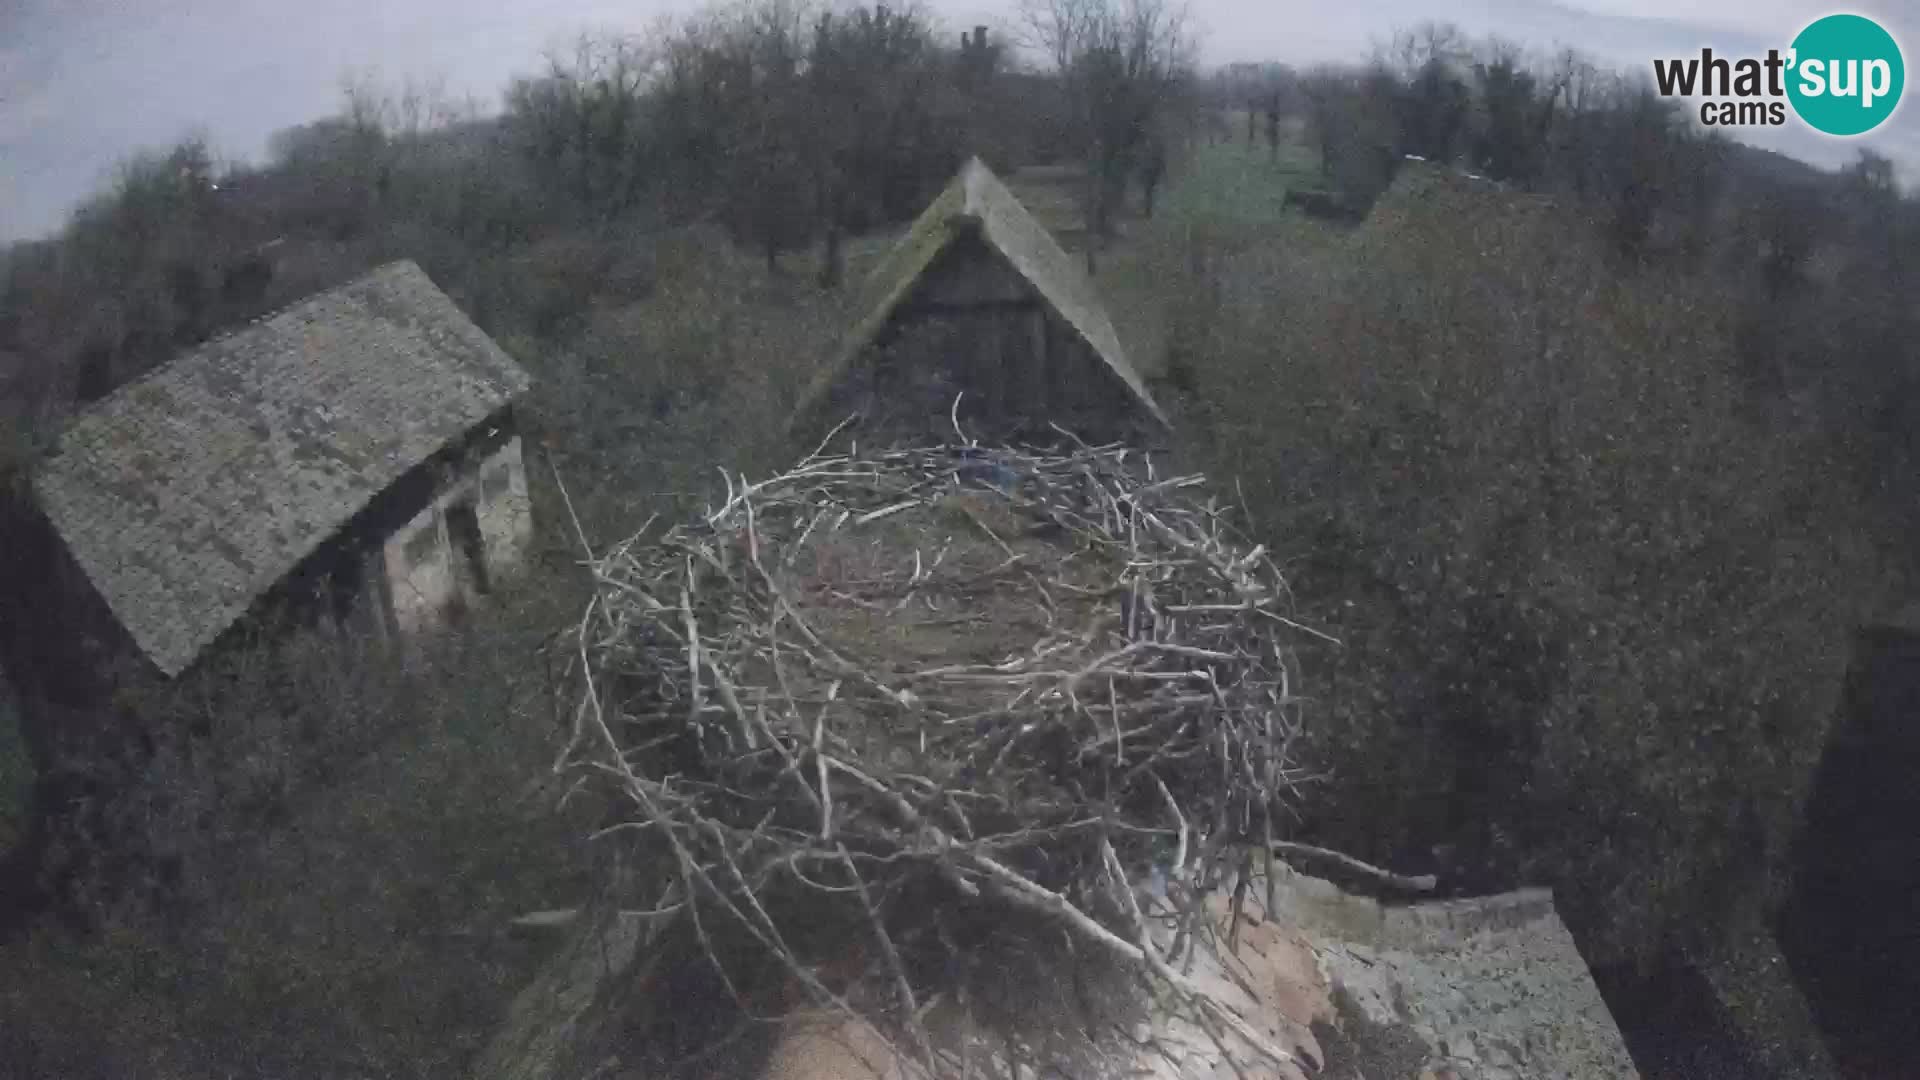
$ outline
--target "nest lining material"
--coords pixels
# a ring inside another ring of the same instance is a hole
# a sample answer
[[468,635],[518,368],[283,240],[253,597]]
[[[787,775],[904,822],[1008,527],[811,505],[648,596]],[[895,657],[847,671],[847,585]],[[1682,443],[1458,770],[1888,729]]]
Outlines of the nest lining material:
[[[1290,641],[1315,632],[1289,618],[1287,586],[1264,548],[1240,543],[1198,475],[1157,478],[1150,460],[1124,447],[1076,443],[1065,449],[983,448],[971,444],[810,455],[787,473],[755,483],[729,477],[726,502],[702,518],[589,555],[598,588],[579,625],[580,694],[572,738],[557,767],[605,789],[619,813],[606,831],[668,867],[658,893],[637,901],[692,936],[737,1002],[756,1001],[738,941],[814,1004],[875,1015],[933,1070],[945,1053],[919,1024],[931,1002],[966,990],[951,984],[966,927],[1015,918],[1046,925],[1125,963],[1276,1064],[1289,1056],[1189,984],[1171,964],[1213,925],[1200,915],[1204,896],[1249,878],[1248,841],[1267,852],[1300,776],[1287,753],[1301,726]],[[1147,923],[1158,918],[1181,927],[1171,951],[1154,945]]]

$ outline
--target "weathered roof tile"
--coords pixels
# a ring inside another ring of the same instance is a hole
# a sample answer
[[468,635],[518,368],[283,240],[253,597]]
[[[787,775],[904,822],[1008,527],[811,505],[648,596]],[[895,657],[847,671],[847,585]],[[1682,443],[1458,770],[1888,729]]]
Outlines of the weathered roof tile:
[[859,320],[803,394],[793,418],[802,417],[871,344],[947,246],[973,227],[1038,292],[1048,306],[1090,346],[1147,412],[1164,425],[1166,417],[1127,358],[1117,334],[1091,282],[1057,242],[983,162],[972,157],[945,190],[929,205],[869,278],[862,297]]
[[411,262],[395,262],[187,353],[97,403],[73,422],[34,476],[36,498],[80,565],[134,640],[163,673],[176,674],[262,595],[396,479],[527,389],[529,377]]

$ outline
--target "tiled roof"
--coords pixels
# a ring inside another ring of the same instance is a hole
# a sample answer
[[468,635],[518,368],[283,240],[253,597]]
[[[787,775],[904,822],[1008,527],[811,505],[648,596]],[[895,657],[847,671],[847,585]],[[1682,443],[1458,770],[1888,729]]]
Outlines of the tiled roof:
[[917,220],[869,278],[859,307],[860,319],[802,397],[796,418],[806,413],[870,345],[943,250],[972,228],[1038,292],[1048,306],[1075,330],[1154,418],[1166,424],[1165,416],[1126,357],[1113,326],[1090,281],[1075,262],[984,163],[973,157]]
[[[1362,1076],[1411,1080],[1639,1079],[1625,1042],[1548,893],[1536,889],[1473,899],[1390,906],[1344,892],[1323,880],[1290,873],[1277,883],[1275,908],[1265,910],[1257,886],[1244,895],[1243,923],[1231,930],[1232,901],[1218,894],[1207,901],[1215,932],[1196,935],[1191,955],[1178,965],[1191,986],[1243,1020],[1293,1061],[1278,1064],[1217,1024],[1203,1025],[1170,994],[1127,1030],[1104,1033],[1071,1005],[1032,1019],[1059,1024],[1051,1055],[1076,1047],[1084,1074],[1157,1080],[1290,1079]],[[913,1059],[899,1055],[865,1026],[834,1014],[812,1024],[787,1022],[763,1080],[921,1080],[928,1075]],[[982,1047],[989,1073],[1014,1071],[992,1048],[1010,1043],[1004,1032],[980,1030],[965,1016],[941,1037]],[[1155,921],[1149,932],[1163,951],[1173,944],[1176,927]],[[1082,1001],[1106,998],[1097,989]]]
[[1548,890],[1532,889],[1474,898],[1390,906],[1342,892],[1320,879],[1294,874],[1279,890],[1276,915],[1308,941],[1327,984],[1343,991],[1349,1008],[1367,1024],[1348,1023],[1352,1035],[1394,1032],[1420,1047],[1432,1075],[1472,1080],[1519,1080],[1532,1077],[1576,1077],[1585,1080],[1638,1080],[1624,1039]]
[[528,388],[529,377],[411,262],[392,263],[189,352],[104,399],[75,419],[34,476],[37,500],[77,561],[143,652],[167,675],[177,674],[260,597],[394,481]]

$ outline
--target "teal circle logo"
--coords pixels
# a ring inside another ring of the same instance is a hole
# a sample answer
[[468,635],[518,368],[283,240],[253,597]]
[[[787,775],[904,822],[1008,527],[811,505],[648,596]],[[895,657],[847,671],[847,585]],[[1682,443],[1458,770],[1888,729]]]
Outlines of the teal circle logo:
[[1894,112],[1904,88],[1904,63],[1900,49],[1891,34],[1872,19],[1850,14],[1837,14],[1820,18],[1803,29],[1793,41],[1787,94],[1797,114],[1814,129],[1835,136],[1856,136],[1876,128]]

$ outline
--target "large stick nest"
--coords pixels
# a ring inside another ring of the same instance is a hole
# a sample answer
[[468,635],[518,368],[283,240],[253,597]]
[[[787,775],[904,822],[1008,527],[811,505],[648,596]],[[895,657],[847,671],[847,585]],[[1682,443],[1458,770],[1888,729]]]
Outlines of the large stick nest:
[[[729,477],[726,501],[699,520],[632,538],[591,559],[599,587],[578,628],[584,687],[563,768],[610,791],[620,811],[610,829],[668,869],[641,903],[667,915],[750,1014],[810,1003],[859,1010],[915,1045],[922,1060],[943,1055],[920,1022],[936,1000],[986,1010],[979,991],[967,1005],[968,955],[1012,924],[1135,968],[1178,997],[1193,992],[1148,938],[1148,919],[1178,919],[1185,933],[1205,933],[1198,898],[1248,872],[1240,839],[1268,850],[1297,778],[1287,753],[1301,722],[1289,641],[1308,630],[1289,618],[1287,588],[1266,550],[1241,543],[1198,476],[1160,477],[1137,451],[1075,444],[1064,451],[955,445],[860,454],[815,452],[787,473],[756,483]],[[1214,1023],[1254,1040],[1228,1015]],[[771,974],[786,996],[762,993]]]

